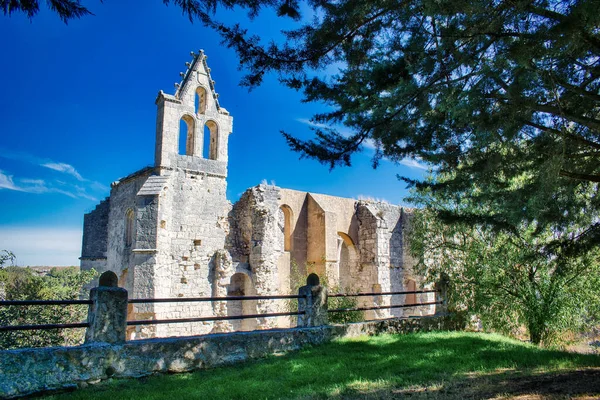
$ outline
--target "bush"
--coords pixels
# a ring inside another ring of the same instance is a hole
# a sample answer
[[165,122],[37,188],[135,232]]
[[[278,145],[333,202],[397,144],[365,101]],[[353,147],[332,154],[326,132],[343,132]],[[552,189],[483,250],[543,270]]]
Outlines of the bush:
[[[364,311],[346,311],[344,312],[329,313],[328,318],[330,323],[337,323],[342,324],[346,323],[364,321]],[[300,287],[305,286],[308,273],[301,273],[297,264],[292,260],[290,275],[291,288],[292,294],[297,294]],[[337,309],[354,308],[358,307],[358,298],[354,297],[336,297],[332,298],[328,298],[328,309]],[[327,277],[320,277],[321,285],[328,288],[328,293],[357,293],[358,291],[351,288],[341,288],[338,286],[329,286]],[[296,299],[288,301],[286,307],[289,313],[298,311],[298,303]],[[292,323],[296,323],[296,317],[293,317]],[[305,271],[311,270],[306,266]]]
[[[9,267],[0,270],[0,283],[4,288],[6,300],[72,300],[81,298],[83,285],[91,281],[95,275],[95,271],[80,271],[75,267],[63,269],[52,269],[48,275],[40,276],[30,268],[16,267]],[[46,306],[39,306],[9,306],[0,308],[0,326],[13,325],[29,325],[75,323],[85,321],[87,314],[88,305]],[[85,329],[59,329],[5,332],[0,332],[0,349],[7,349],[25,347],[69,346],[81,344],[83,340]]]

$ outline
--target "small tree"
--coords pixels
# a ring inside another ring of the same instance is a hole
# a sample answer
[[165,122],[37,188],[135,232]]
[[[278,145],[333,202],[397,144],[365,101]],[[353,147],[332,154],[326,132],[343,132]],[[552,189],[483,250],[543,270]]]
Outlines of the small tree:
[[[549,345],[557,341],[561,332],[584,328],[595,320],[600,302],[600,294],[597,289],[600,282],[599,249],[582,254],[570,254],[565,250],[555,257],[549,250],[557,236],[571,234],[571,232],[562,232],[540,229],[534,224],[521,226],[518,230],[499,230],[483,224],[470,224],[461,220],[448,224],[429,203],[423,210],[418,211],[414,219],[411,233],[411,251],[420,258],[419,269],[433,281],[444,272],[450,278],[449,305],[452,309],[476,315],[483,321],[484,327],[513,335],[519,327],[525,326],[533,343]],[[463,200],[452,204],[440,202],[435,203],[435,209],[465,207],[468,202]],[[430,203],[434,198],[427,198]]]
[[15,262],[16,257],[13,252],[12,252],[8,250],[1,250],[0,253],[0,268],[4,267],[6,263],[10,262],[10,265],[14,265],[14,260]]
[[[290,272],[291,292],[297,294],[300,287],[305,286],[309,269],[308,265],[305,269],[306,273],[301,272],[296,262],[292,260]],[[361,311],[348,311],[328,314],[329,323],[338,323],[342,324],[347,323],[364,321],[364,313]],[[358,306],[358,301],[356,297],[334,297],[328,299],[328,309],[354,308]],[[338,286],[329,286],[326,275],[325,277],[320,277],[321,285],[327,287],[330,294],[339,292],[348,293],[356,293],[357,291],[350,288],[341,288]],[[298,311],[298,301],[295,299],[287,302],[287,309],[290,313]]]

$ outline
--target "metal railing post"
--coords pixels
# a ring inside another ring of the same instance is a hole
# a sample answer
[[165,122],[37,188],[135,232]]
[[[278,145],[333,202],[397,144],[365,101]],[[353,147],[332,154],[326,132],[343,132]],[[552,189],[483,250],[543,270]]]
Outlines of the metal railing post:
[[128,293],[126,289],[118,287],[118,279],[115,273],[111,271],[107,271],[102,274],[99,279],[99,286],[90,290],[90,299],[93,303],[89,306],[88,317],[89,328],[86,330],[85,341],[86,344],[99,342],[112,344],[123,343],[126,339],[127,315]]
[[298,315],[297,321],[297,327],[310,327],[326,325],[329,323],[328,322],[327,288],[320,285],[320,281],[318,275],[311,273],[307,279],[307,285],[301,287],[299,290],[298,308],[299,312],[305,312],[301,315]]

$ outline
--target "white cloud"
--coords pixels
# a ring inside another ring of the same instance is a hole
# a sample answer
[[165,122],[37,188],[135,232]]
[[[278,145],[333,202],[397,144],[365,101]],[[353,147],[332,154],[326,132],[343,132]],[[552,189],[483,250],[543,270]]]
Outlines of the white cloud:
[[[328,128],[329,126],[325,124],[317,123],[305,118],[296,118],[296,121],[315,128]],[[376,145],[374,139],[367,139],[362,142],[362,145],[366,148],[372,150],[376,150]],[[338,129],[339,134],[346,138],[350,137],[352,133],[349,129],[345,128]]]
[[319,128],[329,128],[329,126],[325,124],[319,123],[317,123],[305,118],[296,118],[296,121],[312,127]]
[[41,179],[20,179],[20,182],[23,183],[37,185],[45,185],[45,181]]
[[81,181],[85,181],[85,180],[77,171],[72,165],[64,163],[60,163],[48,162],[49,163],[44,163],[40,164],[41,166],[54,170],[68,174],[74,177],[78,180]]
[[72,190],[69,190],[71,185],[67,185],[59,182],[59,186],[68,186],[65,188],[59,188],[55,187],[41,179],[16,179],[16,183],[13,176],[0,171],[0,189],[4,189],[28,193],[38,194],[53,193],[58,193],[73,198],[83,198],[95,201],[99,201],[96,197],[89,195],[83,187],[77,186],[72,187]]
[[357,197],[358,200],[366,201],[371,202],[376,202],[380,203],[393,204],[384,198],[376,198],[372,196],[368,195],[359,194]]
[[66,266],[79,265],[79,258],[81,251],[82,230],[74,228],[28,227],[20,227],[0,226],[0,250],[4,249],[12,251],[17,257],[15,264],[25,266]]
[[[98,201],[98,197],[102,197],[110,190],[107,186],[95,181],[91,181],[85,178],[77,171],[75,167],[67,163],[57,162],[47,159],[43,159],[30,154],[15,152],[0,148],[0,157],[11,160],[17,160],[53,170],[64,174],[63,180],[59,179],[48,180],[27,178],[17,178],[0,170],[0,189],[4,189],[29,193],[41,194],[46,193],[58,193],[73,198],[82,198],[94,201]],[[74,178],[77,182],[67,179],[69,177]]]
[[12,190],[21,191],[14,183],[12,175],[7,175],[2,171],[0,169],[0,189],[5,189]]
[[425,164],[421,162],[419,162],[420,159],[405,158],[399,162],[401,164],[410,168],[427,170],[428,166]]

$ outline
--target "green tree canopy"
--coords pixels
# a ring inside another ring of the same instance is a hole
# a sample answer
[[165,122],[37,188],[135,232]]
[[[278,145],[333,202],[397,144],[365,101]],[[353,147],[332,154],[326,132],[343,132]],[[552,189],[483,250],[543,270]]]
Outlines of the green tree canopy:
[[[479,318],[486,329],[491,329],[509,334],[516,334],[525,326],[533,344],[551,344],[560,339],[563,332],[568,331],[588,330],[596,326],[600,312],[600,247],[583,254],[561,253],[555,256],[548,256],[546,249],[548,244],[569,233],[540,228],[534,224],[522,224],[512,231],[498,231],[487,225],[460,221],[449,224],[439,217],[441,211],[467,210],[478,206],[469,199],[445,197],[428,190],[414,193],[413,201],[421,206],[412,221],[409,242],[412,253],[419,259],[417,270],[431,281],[437,281],[441,275],[449,278],[449,307],[451,311]],[[445,176],[438,174],[438,180],[443,180]]]
[[[276,73],[284,84],[303,92],[305,100],[324,103],[323,112],[314,116],[312,121],[330,128],[316,128],[313,140],[301,140],[289,133],[283,133],[291,148],[331,166],[350,165],[352,156],[369,139],[376,147],[374,166],[384,157],[396,163],[407,156],[429,164],[436,173],[452,173],[442,182],[406,181],[420,190],[428,189],[472,198],[479,207],[466,210],[446,212],[446,218],[458,217],[515,231],[523,224],[535,223],[538,228],[569,232],[547,246],[547,252],[569,251],[583,254],[600,243],[600,228],[598,186],[600,179],[600,17],[598,0],[336,0],[162,0],[166,4],[177,5],[190,20],[198,20],[221,33],[225,44],[237,52],[242,67],[249,71],[241,83],[250,87],[260,84],[266,73]],[[281,33],[286,40],[281,44],[258,37],[239,25],[228,26],[217,21],[219,7],[244,9],[252,18],[266,8],[274,9],[279,16],[290,19],[290,29]],[[1,1],[5,13],[23,11],[35,16],[39,1]],[[47,0],[64,20],[84,14],[62,12],[62,7],[79,7],[78,0]],[[311,14],[309,23],[302,19],[301,9]],[[340,133],[341,126],[351,130],[350,136]],[[338,66],[338,72],[330,75],[331,66]]]
[[[97,273],[93,270],[81,271],[75,267],[61,269],[53,268],[47,275],[40,275],[31,268],[19,267],[7,267],[0,270],[0,287],[3,291],[2,300],[75,300],[81,297],[87,297],[87,293],[83,293],[83,286],[91,281]],[[0,306],[0,326],[17,325],[29,325],[75,323],[85,321],[88,305],[62,305],[58,306],[46,305],[35,305],[33,306]],[[48,330],[22,331],[0,332],[0,350],[21,347],[38,347],[68,345],[76,345],[82,342],[84,334],[84,329],[52,329]]]

